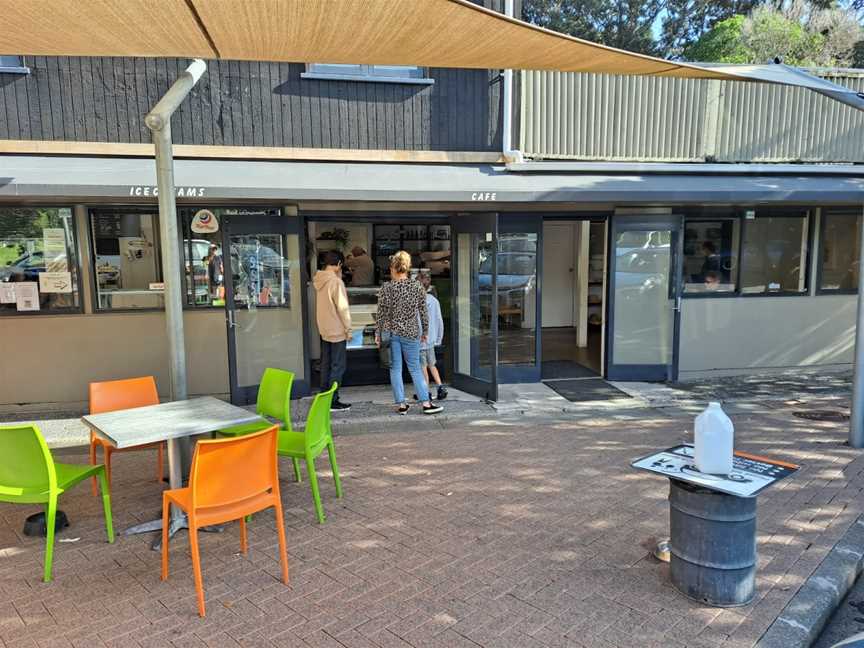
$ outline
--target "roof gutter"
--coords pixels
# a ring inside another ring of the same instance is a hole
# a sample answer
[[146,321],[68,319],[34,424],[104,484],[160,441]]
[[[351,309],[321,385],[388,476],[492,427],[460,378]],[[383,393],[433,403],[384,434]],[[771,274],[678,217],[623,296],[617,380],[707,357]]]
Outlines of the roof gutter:
[[747,175],[766,176],[790,175],[799,176],[864,176],[864,165],[848,164],[767,164],[733,163],[724,164],[710,163],[641,163],[619,162],[533,161],[531,162],[511,162],[506,165],[507,172],[520,173],[614,175],[725,175],[743,176]]

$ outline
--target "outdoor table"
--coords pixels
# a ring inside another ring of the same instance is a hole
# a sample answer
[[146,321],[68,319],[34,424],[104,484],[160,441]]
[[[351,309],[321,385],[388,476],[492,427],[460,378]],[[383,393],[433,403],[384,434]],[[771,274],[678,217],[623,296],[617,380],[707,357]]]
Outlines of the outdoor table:
[[[259,415],[210,396],[153,405],[84,416],[82,420],[91,430],[120,449],[158,442],[167,440],[170,488],[183,488],[184,475],[180,453],[180,440],[194,435],[211,433],[217,430],[258,420]],[[185,514],[176,507],[172,507],[169,537],[188,526]],[[136,525],[123,531],[124,535],[162,530],[161,518]],[[161,537],[155,541],[153,549],[160,548]]]
[[755,593],[756,553],[756,496],[771,485],[797,471],[800,466],[738,451],[733,454],[733,469],[729,475],[702,474],[695,466],[693,445],[683,444],[632,461],[632,467],[666,476],[670,481],[670,579],[675,587],[690,598],[719,607],[731,607],[745,605],[751,601]]

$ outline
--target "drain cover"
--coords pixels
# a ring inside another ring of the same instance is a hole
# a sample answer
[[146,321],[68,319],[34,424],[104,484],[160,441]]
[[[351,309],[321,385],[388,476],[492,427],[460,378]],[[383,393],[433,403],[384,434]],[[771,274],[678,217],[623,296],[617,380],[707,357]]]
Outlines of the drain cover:
[[793,412],[794,416],[802,419],[820,421],[848,421],[850,417],[849,413],[836,410],[806,410]]

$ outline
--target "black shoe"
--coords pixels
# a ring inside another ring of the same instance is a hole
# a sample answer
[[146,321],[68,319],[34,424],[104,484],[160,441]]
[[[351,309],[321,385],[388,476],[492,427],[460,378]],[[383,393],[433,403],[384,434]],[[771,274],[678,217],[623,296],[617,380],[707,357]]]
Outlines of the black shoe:
[[436,400],[445,400],[448,394],[448,390],[442,385],[439,385],[437,389],[437,393]]
[[443,411],[443,407],[439,405],[434,404],[430,403],[429,405],[423,405],[423,413],[426,415],[430,415],[439,413]]
[[397,412],[401,415],[406,415],[411,407],[406,403],[404,403],[398,407]]
[[351,404],[345,403],[338,400],[333,400],[330,408],[331,412],[336,411],[336,412],[341,411],[346,411],[351,409]]
[[413,394],[413,400],[417,401],[418,399],[419,401],[417,394]]

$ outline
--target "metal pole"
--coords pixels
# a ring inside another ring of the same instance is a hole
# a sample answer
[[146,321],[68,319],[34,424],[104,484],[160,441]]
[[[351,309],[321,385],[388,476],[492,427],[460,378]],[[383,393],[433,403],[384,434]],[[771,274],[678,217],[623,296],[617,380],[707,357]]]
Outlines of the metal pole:
[[197,58],[177,80],[145,118],[145,123],[151,131],[155,149],[160,225],[166,323],[170,357],[170,395],[172,400],[182,400],[187,398],[187,382],[183,312],[183,297],[181,287],[181,254],[177,222],[172,143],[170,121],[173,114],[206,69],[205,63]]
[[[849,445],[855,448],[864,448],[864,375],[862,375],[862,367],[864,367],[864,278],[859,259],[859,270],[858,293],[854,362],[854,374],[849,436],[848,441]],[[860,235],[859,250],[864,250],[864,226],[862,226]]]

